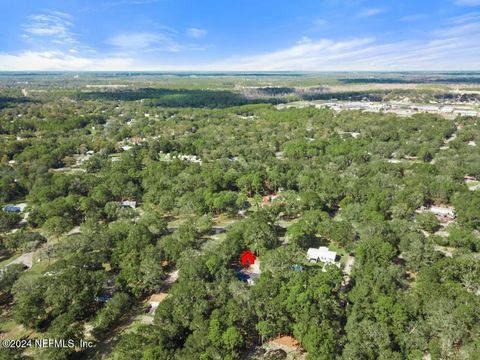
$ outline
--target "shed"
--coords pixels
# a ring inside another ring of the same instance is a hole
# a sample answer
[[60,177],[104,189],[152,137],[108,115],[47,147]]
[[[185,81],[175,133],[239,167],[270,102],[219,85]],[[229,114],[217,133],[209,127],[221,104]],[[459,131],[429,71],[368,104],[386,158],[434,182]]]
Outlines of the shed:
[[318,249],[312,248],[308,249],[307,254],[308,259],[311,261],[320,261],[326,263],[335,263],[336,256],[336,252],[331,251],[326,247],[319,247]]
[[302,350],[299,343],[296,339],[291,336],[281,336],[276,338],[269,341],[269,345],[281,348],[283,348],[288,351],[298,350]]
[[136,207],[136,201],[130,201],[126,200],[121,202],[121,206],[125,208],[130,208],[135,209]]
[[452,207],[445,207],[437,206],[433,206],[428,210],[432,213],[436,215],[444,216],[448,216],[455,217],[455,209]]

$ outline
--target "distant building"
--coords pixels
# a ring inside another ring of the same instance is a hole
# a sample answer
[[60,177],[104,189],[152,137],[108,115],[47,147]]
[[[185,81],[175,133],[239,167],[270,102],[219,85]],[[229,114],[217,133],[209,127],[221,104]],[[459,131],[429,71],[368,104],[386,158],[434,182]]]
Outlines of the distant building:
[[211,231],[213,235],[215,235],[219,234],[224,233],[226,232],[226,228],[224,227],[219,227],[217,226],[215,227],[216,226],[212,227]]
[[269,341],[268,344],[271,347],[284,349],[285,351],[290,352],[295,351],[302,350],[300,345],[298,341],[294,338],[291,336],[281,336],[276,338]]
[[195,155],[180,155],[178,158],[181,160],[185,161],[189,161],[195,163],[201,164],[202,162],[202,160]]
[[356,139],[357,138],[362,134],[358,132],[353,132],[352,131],[351,136]]
[[130,201],[126,200],[121,202],[121,206],[125,208],[130,208],[135,209],[136,207],[136,201]]
[[387,161],[390,163],[397,164],[402,162],[401,160],[397,159],[388,159]]
[[96,296],[95,299],[98,303],[99,302],[105,303],[109,301],[112,297],[110,294],[102,294],[104,295]]
[[4,212],[15,213],[20,213],[21,211],[19,207],[12,205],[8,205],[2,208]]
[[432,213],[436,215],[442,216],[446,216],[455,217],[455,209],[452,207],[447,207],[433,206],[428,210]]
[[431,206],[430,208],[426,208],[422,206],[420,209],[416,210],[417,213],[429,212],[435,215],[436,218],[445,226],[451,223],[455,220],[456,216],[455,214],[455,210],[453,207],[439,206]]
[[265,195],[262,199],[262,206],[266,206],[270,204],[271,200],[271,198],[268,194],[266,197]]
[[476,116],[478,115],[477,111],[473,110],[466,110],[458,109],[460,110],[455,110],[455,113],[462,116]]
[[22,213],[27,205],[22,203],[22,204],[11,205],[7,205],[3,207],[3,211],[5,212],[14,213]]
[[331,264],[335,263],[336,256],[336,252],[331,251],[326,247],[319,247],[318,249],[312,248],[308,249],[307,254],[307,258],[311,261],[321,262],[329,264]]

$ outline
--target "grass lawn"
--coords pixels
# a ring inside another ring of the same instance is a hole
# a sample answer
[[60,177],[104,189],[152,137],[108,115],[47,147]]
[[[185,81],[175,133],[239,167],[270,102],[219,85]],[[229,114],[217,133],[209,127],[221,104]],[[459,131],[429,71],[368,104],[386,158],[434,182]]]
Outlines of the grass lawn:
[[15,340],[29,337],[33,337],[37,334],[31,330],[25,329],[23,325],[17,323],[13,320],[11,311],[3,310],[0,316],[0,338],[5,338]]
[[238,221],[238,219],[237,218],[233,218],[225,214],[223,214],[219,216],[214,218],[213,220],[214,224],[214,226],[221,227],[226,227]]
[[172,218],[169,222],[168,220],[167,227],[170,228],[172,227],[175,228],[181,225],[185,220],[186,219],[180,218],[174,217],[176,218]]
[[[28,274],[33,275],[40,275],[44,273],[48,267],[49,265],[48,259],[46,259],[38,261],[36,257],[34,255],[33,261],[32,268],[28,270]],[[53,258],[50,262],[52,265],[55,261]]]
[[284,220],[286,219],[281,219],[277,221],[277,225],[283,228],[287,228],[296,222],[299,221],[300,218],[293,218],[295,219]]
[[12,254],[5,253],[0,256],[0,268],[2,268],[8,264],[13,261],[21,255],[23,254],[21,252],[17,252]]
[[[235,217],[230,216],[226,214],[222,214],[212,219],[214,228],[215,227],[226,227],[238,221],[239,221],[239,219]],[[185,223],[189,219],[189,215],[185,215],[181,216],[172,216],[169,220],[167,226],[169,228],[177,228],[181,225]],[[190,216],[195,217],[193,214]]]
[[1,337],[7,338],[13,340],[25,338],[29,336],[32,332],[24,328],[23,325],[18,324],[12,319],[4,319],[2,315],[0,326]]
[[202,249],[205,251],[212,251],[225,240],[226,236],[226,233],[223,233],[215,235],[209,237],[203,244]]
[[154,316],[153,315],[141,314],[135,318],[130,325],[123,330],[122,334],[132,333],[133,332],[137,332],[142,325],[145,325],[142,320],[143,320],[143,317],[151,317],[153,320]]

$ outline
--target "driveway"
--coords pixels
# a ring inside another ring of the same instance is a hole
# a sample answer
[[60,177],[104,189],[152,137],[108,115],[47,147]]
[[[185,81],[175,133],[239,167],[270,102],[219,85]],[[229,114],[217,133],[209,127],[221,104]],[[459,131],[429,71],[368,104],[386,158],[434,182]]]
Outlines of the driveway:
[[32,266],[33,262],[33,256],[34,252],[29,252],[22,255],[7,265],[7,266],[15,264],[22,264],[29,268],[29,270]]

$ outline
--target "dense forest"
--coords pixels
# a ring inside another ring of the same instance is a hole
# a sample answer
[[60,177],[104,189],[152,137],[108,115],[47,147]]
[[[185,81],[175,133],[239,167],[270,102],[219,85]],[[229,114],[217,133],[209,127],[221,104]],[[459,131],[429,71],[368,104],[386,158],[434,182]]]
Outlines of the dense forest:
[[[16,87],[0,89],[0,267],[0,337],[16,339],[57,338],[92,341],[93,348],[0,349],[0,359],[233,359],[282,359],[288,356],[285,351],[269,351],[265,345],[281,335],[298,340],[301,359],[386,359],[479,359],[480,348],[480,126],[478,117],[458,117],[453,121],[431,113],[402,117],[391,114],[309,108],[277,110],[278,99],[249,98],[234,90],[216,89],[139,87],[126,90],[62,89],[50,84],[24,95]],[[261,271],[253,286],[239,277],[240,255],[247,248],[257,256]],[[326,246],[337,251],[338,264],[311,263],[307,258],[307,249]],[[149,312],[149,297],[159,293],[168,295]],[[31,264],[12,261],[28,254]],[[277,91],[291,96],[287,86]],[[20,203],[25,209],[8,211]],[[268,96],[277,94],[276,90],[266,90]],[[326,98],[321,92],[313,97]]]

